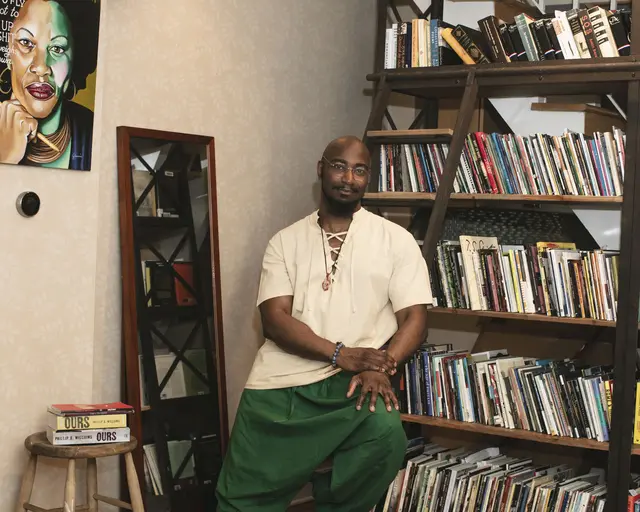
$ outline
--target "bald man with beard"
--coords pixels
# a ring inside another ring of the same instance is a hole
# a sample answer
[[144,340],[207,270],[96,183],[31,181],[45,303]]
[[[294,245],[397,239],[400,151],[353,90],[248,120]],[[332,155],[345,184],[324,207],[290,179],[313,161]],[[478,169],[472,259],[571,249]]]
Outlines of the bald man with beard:
[[[427,267],[415,240],[407,230],[365,210],[360,204],[370,179],[370,153],[357,137],[346,136],[330,142],[316,166],[322,190],[319,210],[277,233],[269,242],[263,260],[257,304],[260,310],[265,341],[257,355],[240,402],[230,442],[217,487],[218,511],[283,512],[296,494],[312,478],[317,511],[367,512],[376,505],[401,467],[407,443],[390,379],[398,367],[418,349],[427,332],[426,307],[433,302]],[[332,471],[314,474],[316,468],[331,457]]]

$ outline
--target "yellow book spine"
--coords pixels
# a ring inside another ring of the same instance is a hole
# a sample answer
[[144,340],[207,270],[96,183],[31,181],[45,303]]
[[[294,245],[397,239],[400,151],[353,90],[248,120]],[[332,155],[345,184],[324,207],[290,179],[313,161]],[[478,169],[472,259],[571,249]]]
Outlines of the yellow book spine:
[[519,278],[514,252],[515,251],[511,250],[507,252],[510,262],[511,269],[514,286],[514,290],[516,298],[517,308],[519,313],[524,313],[523,299],[521,296],[521,290],[522,290]]
[[640,382],[636,382],[636,410],[634,420],[634,444],[640,444]]
[[453,36],[451,28],[445,28],[442,32],[442,36],[443,38],[461,59],[463,63],[472,65],[476,63],[463,48],[454,36]]
[[605,395],[607,410],[606,412],[609,425],[611,424],[611,420],[612,402],[611,384],[609,380],[605,381],[604,380]]
[[56,431],[98,429],[121,428],[127,427],[127,414],[121,414],[100,415],[88,416],[58,416],[50,414],[49,426]]

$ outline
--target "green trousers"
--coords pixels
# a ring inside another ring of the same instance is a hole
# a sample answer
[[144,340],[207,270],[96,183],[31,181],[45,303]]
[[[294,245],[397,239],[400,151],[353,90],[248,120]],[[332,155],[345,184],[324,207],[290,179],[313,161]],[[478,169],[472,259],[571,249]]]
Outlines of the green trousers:
[[[323,381],[309,385],[290,388],[269,390],[245,390],[241,399],[229,445],[216,490],[219,512],[284,512],[291,501],[305,484],[312,481],[317,512],[367,512],[375,506],[386,491],[402,465],[407,442],[398,411],[388,412],[381,398],[377,401],[375,413],[370,412],[367,402],[359,412],[355,407],[356,395],[348,400],[346,395],[351,375],[342,372]],[[332,471],[314,475],[314,470],[328,458],[332,458]]]

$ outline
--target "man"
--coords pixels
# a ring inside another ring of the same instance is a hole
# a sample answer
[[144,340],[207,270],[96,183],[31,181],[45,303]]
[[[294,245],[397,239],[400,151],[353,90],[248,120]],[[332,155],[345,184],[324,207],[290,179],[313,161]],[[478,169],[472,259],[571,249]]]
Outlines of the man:
[[[269,243],[264,256],[258,300],[266,342],[259,350],[239,406],[230,443],[217,488],[219,511],[282,512],[305,483],[312,477],[317,511],[367,512],[377,503],[402,465],[406,441],[390,379],[397,367],[415,351],[426,336],[426,307],[432,300],[427,267],[416,242],[407,230],[361,208],[360,202],[370,180],[370,155],[365,145],[356,137],[343,137],[330,142],[316,168],[323,189],[319,210],[276,234]],[[332,472],[314,473],[315,469],[329,457],[332,461]]]

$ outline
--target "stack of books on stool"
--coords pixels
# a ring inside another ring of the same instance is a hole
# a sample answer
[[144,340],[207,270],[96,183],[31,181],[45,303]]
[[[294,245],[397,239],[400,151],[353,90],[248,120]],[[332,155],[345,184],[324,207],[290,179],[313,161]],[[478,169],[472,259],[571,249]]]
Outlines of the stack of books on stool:
[[48,407],[48,423],[46,433],[48,441],[54,445],[80,445],[114,443],[126,442],[130,441],[130,430],[128,426],[128,415],[134,412],[133,407],[120,402],[101,404],[55,404]]

